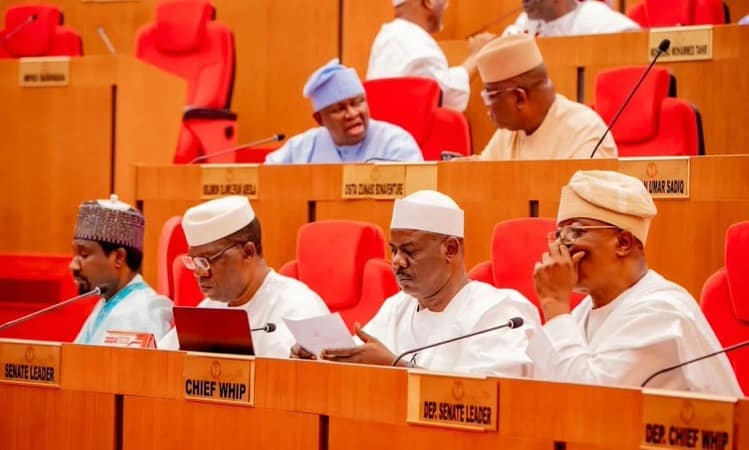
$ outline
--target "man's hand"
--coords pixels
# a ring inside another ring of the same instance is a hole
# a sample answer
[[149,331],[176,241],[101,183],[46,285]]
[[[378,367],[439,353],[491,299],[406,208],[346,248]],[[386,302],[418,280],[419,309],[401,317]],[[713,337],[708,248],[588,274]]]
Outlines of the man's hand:
[[569,249],[557,240],[549,240],[549,251],[542,256],[542,260],[535,265],[534,272],[534,282],[536,291],[547,321],[559,315],[570,313],[569,303],[570,295],[578,280],[578,270],[580,262],[585,255],[585,251],[580,251],[570,256]]
[[293,359],[303,359],[316,360],[317,356],[311,353],[302,347],[298,344],[294,344],[291,348],[289,357]]
[[340,362],[379,365],[391,365],[395,357],[379,340],[363,331],[360,325],[356,322],[355,327],[355,333],[364,343],[363,345],[351,348],[335,349],[323,349],[321,356],[323,359]]
[[484,32],[471,37],[468,40],[469,54],[474,55],[478,53],[484,46],[497,37],[497,35],[488,32]]

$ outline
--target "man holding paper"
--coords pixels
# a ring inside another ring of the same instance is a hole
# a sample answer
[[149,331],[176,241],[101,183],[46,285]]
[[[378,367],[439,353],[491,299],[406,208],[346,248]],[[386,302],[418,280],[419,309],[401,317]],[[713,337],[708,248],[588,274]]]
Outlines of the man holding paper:
[[[287,357],[289,348],[295,341],[282,319],[298,319],[323,315],[329,312],[321,298],[302,282],[281,275],[268,267],[263,257],[260,224],[247,198],[239,196],[230,196],[209,201],[189,209],[183,216],[182,223],[189,250],[183,261],[186,267],[192,270],[206,298],[197,306],[203,308],[242,308],[248,312],[253,327],[259,327],[269,322],[276,324],[276,329],[272,334],[260,331],[252,333],[255,355],[267,357]],[[175,328],[157,344],[160,349],[179,349],[179,344]]]
[[[464,263],[464,213],[451,198],[438,191],[418,191],[394,203],[390,240],[394,269],[402,291],[386,300],[376,316],[362,329],[357,323],[354,331],[363,344],[349,348],[324,349],[319,356],[330,361],[384,365],[392,364],[397,354],[416,348],[506,323],[513,317],[522,317],[525,324],[521,330],[497,330],[419,352],[398,364],[416,366],[433,370],[496,375],[522,376],[529,374],[530,361],[525,352],[528,338],[540,325],[538,313],[530,301],[514,290],[495,288],[487,284],[469,280]],[[316,357],[296,344],[292,349],[292,357],[309,358]]]

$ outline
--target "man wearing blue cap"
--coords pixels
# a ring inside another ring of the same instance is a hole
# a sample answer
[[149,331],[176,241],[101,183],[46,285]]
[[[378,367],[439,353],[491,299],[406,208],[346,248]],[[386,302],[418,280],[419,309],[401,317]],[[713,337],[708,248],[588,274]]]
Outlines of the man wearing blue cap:
[[314,163],[335,163],[385,161],[420,161],[424,159],[418,145],[409,133],[396,125],[371,119],[363,86],[355,70],[342,65],[335,59],[313,73],[304,87],[303,95],[311,100],[314,108],[313,118],[321,126],[309,130],[290,139],[284,146],[268,155],[265,162],[271,164]]

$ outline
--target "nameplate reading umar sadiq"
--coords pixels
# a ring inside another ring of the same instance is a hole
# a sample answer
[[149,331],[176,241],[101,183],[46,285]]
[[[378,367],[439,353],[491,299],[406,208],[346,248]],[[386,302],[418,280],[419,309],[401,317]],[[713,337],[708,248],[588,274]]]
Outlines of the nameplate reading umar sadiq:
[[254,402],[254,386],[255,364],[254,357],[236,356],[195,353],[187,353],[183,362],[183,388],[184,397],[188,400],[193,400],[233,404],[244,406],[252,406]]
[[643,437],[641,449],[645,450],[668,449],[728,450],[733,448],[734,420],[736,398],[720,397],[682,392],[651,390],[645,389],[643,393]]
[[59,387],[60,381],[60,370],[61,348],[60,344],[40,344],[36,342],[26,341],[5,340],[0,342],[0,364],[2,368],[0,375],[0,382],[7,382],[55,387]]
[[258,199],[259,166],[255,164],[240,165],[234,164],[229,165],[211,164],[200,165],[201,171],[201,199],[205,200],[218,198],[229,195],[236,195],[245,196],[251,199]]
[[659,62],[695,61],[696,60],[711,60],[713,57],[713,27],[709,25],[707,26],[691,26],[651,29],[649,33],[648,50],[648,55],[647,59],[651,59],[656,54],[660,42],[665,38],[669,39],[671,42],[669,49],[659,58]]
[[417,164],[366,164],[344,165],[343,174],[342,199],[391,199],[400,198],[416,191],[426,189],[437,190],[437,164],[433,162],[428,162]]
[[19,59],[19,85],[23,87],[43,87],[64,86],[69,84],[70,80],[70,57],[66,56],[56,56],[54,57],[31,57]]
[[637,178],[641,180],[653,198],[666,199],[687,199],[690,195],[690,157],[674,157],[672,158],[620,158],[618,171]]
[[411,370],[408,375],[407,416],[407,423],[476,431],[496,431],[498,420],[498,388],[497,380],[482,378],[429,373],[421,371]]

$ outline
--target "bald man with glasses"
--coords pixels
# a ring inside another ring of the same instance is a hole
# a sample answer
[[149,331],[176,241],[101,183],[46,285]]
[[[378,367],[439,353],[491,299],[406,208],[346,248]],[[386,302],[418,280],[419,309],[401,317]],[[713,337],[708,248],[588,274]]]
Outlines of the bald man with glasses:
[[[189,209],[183,216],[182,223],[189,249],[188,254],[183,259],[183,264],[193,272],[205,298],[198,306],[202,308],[241,308],[248,312],[252,326],[257,327],[269,322],[277,325],[274,333],[255,332],[252,336],[255,352],[257,356],[286,358],[294,340],[282,319],[301,319],[329,314],[328,309],[320,297],[302,282],[279,274],[269,267],[263,257],[260,223],[246,197],[230,196],[209,201]],[[158,347],[164,349],[178,349],[180,345],[174,328],[159,342]]]

